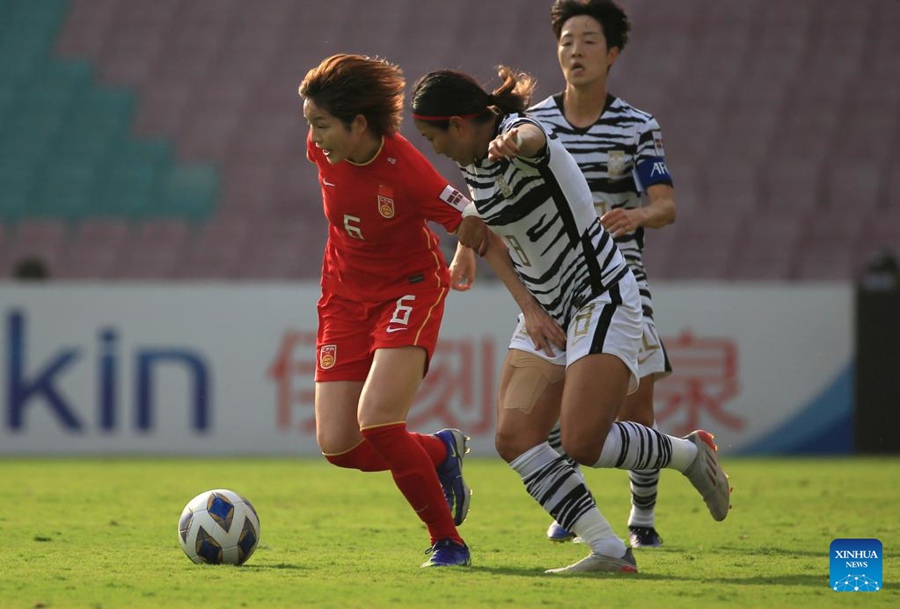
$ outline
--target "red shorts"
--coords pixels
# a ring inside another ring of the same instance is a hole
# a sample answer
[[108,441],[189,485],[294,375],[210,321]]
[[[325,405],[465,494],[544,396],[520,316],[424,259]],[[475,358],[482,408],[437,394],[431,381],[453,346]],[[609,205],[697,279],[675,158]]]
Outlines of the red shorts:
[[418,290],[412,289],[405,295],[395,300],[379,302],[357,302],[324,290],[317,306],[318,312],[317,354],[315,380],[319,382],[336,381],[364,381],[368,376],[375,350],[382,348],[394,348],[418,345],[426,350],[426,371],[437,342],[448,287],[424,287]]

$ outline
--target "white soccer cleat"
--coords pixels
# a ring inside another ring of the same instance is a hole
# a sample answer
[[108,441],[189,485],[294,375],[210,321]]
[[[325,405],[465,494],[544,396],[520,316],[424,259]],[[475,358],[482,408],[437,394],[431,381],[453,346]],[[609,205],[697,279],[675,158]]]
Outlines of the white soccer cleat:
[[695,459],[687,469],[684,474],[701,494],[711,514],[716,521],[722,521],[727,517],[730,507],[730,496],[731,490],[727,475],[719,464],[717,456],[717,447],[713,440],[713,435],[703,430],[697,430],[684,437],[697,446],[697,455]]
[[553,574],[586,573],[591,572],[638,573],[636,561],[634,557],[632,549],[627,547],[624,556],[619,558],[592,553],[583,559],[571,565],[565,567],[554,569],[549,569],[544,573]]

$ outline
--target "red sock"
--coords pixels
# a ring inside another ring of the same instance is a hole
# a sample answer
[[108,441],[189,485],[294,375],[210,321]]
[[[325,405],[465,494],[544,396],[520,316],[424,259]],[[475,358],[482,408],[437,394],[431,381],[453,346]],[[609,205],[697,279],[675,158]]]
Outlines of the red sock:
[[331,463],[339,467],[353,469],[357,469],[366,472],[370,472],[385,471],[389,469],[387,462],[379,455],[368,441],[365,439],[350,450],[343,453],[331,455],[326,454],[325,457]]
[[[338,467],[361,470],[366,472],[383,471],[390,469],[388,464],[374,448],[368,440],[364,439],[362,442],[347,452],[333,455],[324,455],[327,460]],[[431,460],[434,467],[438,466],[446,459],[447,450],[445,445],[438,437],[429,434],[409,433],[422,447],[426,452]]]
[[432,544],[439,540],[447,538],[463,543],[456,529],[432,461],[427,452],[413,434],[407,432],[405,422],[362,429],[362,433],[364,437],[389,465],[395,483],[419,517],[427,526]]

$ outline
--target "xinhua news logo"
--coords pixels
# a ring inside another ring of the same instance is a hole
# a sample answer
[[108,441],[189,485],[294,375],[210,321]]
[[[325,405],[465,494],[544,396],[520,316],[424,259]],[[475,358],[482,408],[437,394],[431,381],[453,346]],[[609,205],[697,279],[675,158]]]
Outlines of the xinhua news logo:
[[832,590],[839,592],[876,592],[881,590],[883,583],[882,543],[876,539],[834,539],[830,547],[830,581]]

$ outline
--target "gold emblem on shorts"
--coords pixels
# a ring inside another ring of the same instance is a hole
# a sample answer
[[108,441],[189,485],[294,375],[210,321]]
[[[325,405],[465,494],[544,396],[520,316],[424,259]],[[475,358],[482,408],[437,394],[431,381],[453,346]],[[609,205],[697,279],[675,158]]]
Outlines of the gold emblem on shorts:
[[336,345],[331,345],[323,345],[319,351],[319,365],[321,369],[330,369],[336,364]]

